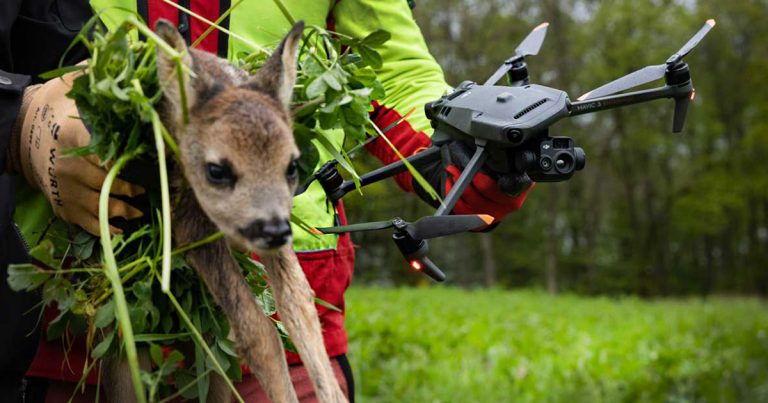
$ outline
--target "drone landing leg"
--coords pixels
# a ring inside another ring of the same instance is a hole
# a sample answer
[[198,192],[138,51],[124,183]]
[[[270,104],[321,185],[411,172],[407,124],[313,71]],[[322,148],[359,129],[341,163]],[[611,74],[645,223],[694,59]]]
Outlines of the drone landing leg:
[[434,215],[438,216],[450,214],[459,198],[478,172],[488,157],[488,153],[485,148],[485,144],[477,144],[475,152],[473,156],[452,188],[437,210]]

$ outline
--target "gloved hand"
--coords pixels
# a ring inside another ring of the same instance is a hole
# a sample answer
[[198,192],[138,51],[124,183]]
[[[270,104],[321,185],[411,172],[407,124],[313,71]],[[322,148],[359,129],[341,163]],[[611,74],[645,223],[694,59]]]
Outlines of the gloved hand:
[[[495,218],[494,223],[498,223],[510,213],[520,209],[527,195],[535,183],[524,172],[499,175],[482,169],[475,176],[456,204],[453,210],[453,214],[488,214]],[[443,198],[449,193],[473,155],[475,150],[472,145],[456,141],[448,145],[447,159],[433,164],[424,168],[420,172],[430,184]],[[413,181],[414,190],[424,200],[430,202],[431,198],[417,182]],[[433,205],[437,206],[438,202],[432,201]]]
[[[78,111],[73,100],[65,96],[78,72],[74,72],[39,85],[27,87],[24,94],[24,100],[11,136],[10,157],[13,168],[22,174],[31,186],[40,190],[51,203],[54,213],[70,224],[74,224],[95,235],[99,234],[98,217],[98,201],[100,189],[107,173],[96,156],[92,155],[84,158],[64,155],[64,150],[87,145],[90,140],[90,134],[78,117]],[[109,217],[138,218],[143,213],[122,200],[110,198]],[[145,191],[140,187],[116,178],[111,190],[111,194],[132,197]],[[112,233],[121,232],[117,228],[110,226]]]

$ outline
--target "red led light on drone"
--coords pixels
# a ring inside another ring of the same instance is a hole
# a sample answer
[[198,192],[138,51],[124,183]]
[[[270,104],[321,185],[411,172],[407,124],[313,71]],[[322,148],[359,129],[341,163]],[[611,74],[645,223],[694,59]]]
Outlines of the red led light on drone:
[[410,264],[415,270],[420,270],[422,269],[422,265],[421,262],[414,260],[415,261],[411,261]]

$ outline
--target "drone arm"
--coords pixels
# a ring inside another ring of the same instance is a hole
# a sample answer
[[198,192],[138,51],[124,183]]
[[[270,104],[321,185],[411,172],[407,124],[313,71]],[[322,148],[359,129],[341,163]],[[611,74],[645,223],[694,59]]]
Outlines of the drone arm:
[[450,214],[460,197],[479,171],[488,157],[488,153],[484,143],[476,143],[476,149],[474,154],[449,192],[434,215],[437,216]]
[[650,89],[615,95],[611,95],[603,97],[581,101],[571,102],[569,106],[570,112],[570,116],[575,116],[640,103],[663,98],[676,98],[689,95],[693,89],[689,84],[681,87],[677,87],[667,86]]
[[[359,182],[361,187],[371,184],[404,172],[409,169],[402,159],[390,164],[379,168],[359,177]],[[419,168],[439,160],[441,157],[440,148],[432,146],[405,159],[414,167]],[[345,180],[333,195],[328,195],[337,201],[356,188],[355,182],[351,180]]]

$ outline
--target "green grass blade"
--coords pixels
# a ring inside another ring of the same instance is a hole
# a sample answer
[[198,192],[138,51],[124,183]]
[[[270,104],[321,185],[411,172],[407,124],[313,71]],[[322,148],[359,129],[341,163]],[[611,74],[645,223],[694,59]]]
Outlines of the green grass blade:
[[152,123],[158,159],[161,189],[162,232],[162,272],[161,287],[162,291],[167,293],[170,289],[171,261],[171,222],[170,193],[167,169],[165,155],[165,146],[162,134],[162,124],[158,115],[155,111],[152,115]]
[[379,137],[383,138],[389,146],[403,162],[412,176],[427,193],[429,195],[435,200],[442,202],[441,197],[433,188],[402,154],[399,151],[383,132],[378,127],[373,121],[369,119],[369,122]]
[[111,187],[119,172],[133,156],[129,155],[122,155],[115,163],[108,173],[102,186],[99,198],[99,228],[105,268],[105,275],[109,280],[113,289],[118,323],[123,338],[135,394],[139,403],[146,403],[146,396],[140,374],[138,362],[136,343],[133,336],[133,331],[123,287],[117,268],[116,260],[112,246],[109,224],[108,209]]

